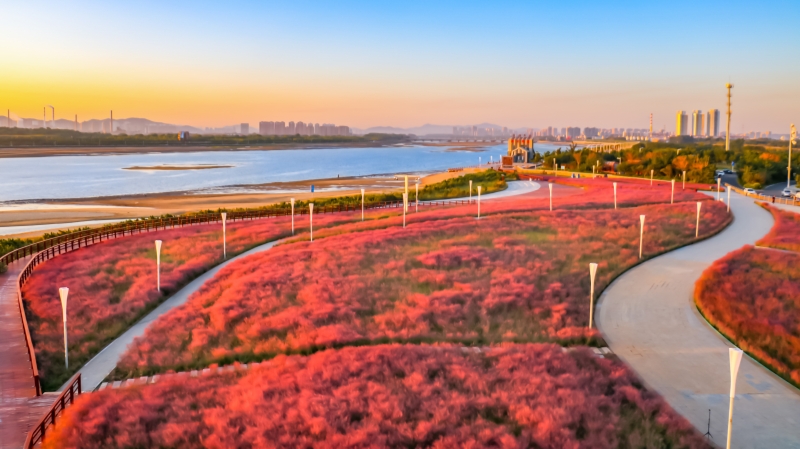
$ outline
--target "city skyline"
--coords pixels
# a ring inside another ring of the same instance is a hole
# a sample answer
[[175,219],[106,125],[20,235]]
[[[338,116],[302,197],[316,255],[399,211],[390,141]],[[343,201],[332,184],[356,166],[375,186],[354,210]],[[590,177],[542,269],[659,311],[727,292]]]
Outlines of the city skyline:
[[[483,3],[449,4],[412,3],[403,8],[354,2],[331,5],[297,3],[269,5],[240,1],[236,6],[207,4],[195,9],[190,4],[145,2],[135,10],[114,4],[37,2],[6,5],[0,23],[8,35],[24,37],[26,44],[0,46],[0,54],[9,69],[0,74],[0,107],[22,117],[37,117],[43,105],[56,105],[56,118],[101,117],[111,108],[129,117],[148,117],[157,121],[212,128],[245,122],[256,124],[265,117],[292,116],[314,122],[333,121],[359,128],[378,126],[410,127],[425,123],[457,125],[490,121],[514,128],[586,122],[598,127],[648,127],[648,113],[654,113],[654,128],[670,128],[672,113],[688,103],[724,110],[726,81],[736,83],[732,134],[757,129],[779,132],[800,119],[796,79],[800,71],[791,43],[800,41],[800,31],[790,25],[800,11],[798,4],[773,2],[766,5],[716,3],[692,6],[695,15],[680,14],[680,4],[668,7],[632,5],[611,9],[589,3],[533,6],[516,2],[497,3],[488,15]],[[529,18],[534,27],[508,26],[509,16]],[[717,43],[711,49],[679,44],[698,40]],[[80,12],[91,7],[105,18],[101,23]],[[693,29],[692,39],[660,30]],[[42,24],[35,34],[26,27],[28,23]],[[748,53],[763,62],[743,60]],[[344,29],[337,24],[345,19],[351,25]],[[203,28],[214,25],[214,33],[204,33]]]

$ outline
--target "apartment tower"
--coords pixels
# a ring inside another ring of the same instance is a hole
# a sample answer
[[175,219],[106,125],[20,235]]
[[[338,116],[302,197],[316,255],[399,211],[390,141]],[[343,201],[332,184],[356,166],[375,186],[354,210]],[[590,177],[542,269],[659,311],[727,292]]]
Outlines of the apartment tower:
[[704,122],[704,116],[701,110],[694,110],[692,116],[692,136],[703,136],[704,128],[703,124]]
[[711,137],[719,137],[719,120],[720,114],[718,109],[709,110],[706,116],[706,136]]
[[687,135],[688,115],[686,112],[681,110],[677,112],[676,119],[676,130],[675,134],[679,136]]

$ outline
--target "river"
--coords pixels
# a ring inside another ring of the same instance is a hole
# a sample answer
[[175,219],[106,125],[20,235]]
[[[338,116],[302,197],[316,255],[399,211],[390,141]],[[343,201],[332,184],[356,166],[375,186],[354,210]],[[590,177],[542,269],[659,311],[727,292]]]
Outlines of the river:
[[[459,151],[457,147],[408,146],[396,147],[231,151],[63,156],[0,159],[0,202],[57,199],[70,199],[183,191],[196,192],[211,191],[218,193],[247,191],[247,185],[353,176],[358,177],[404,173],[420,174],[441,171],[455,167],[475,166],[480,161],[487,162],[506,152],[506,145],[500,145],[469,151]],[[158,165],[226,165],[232,167],[197,170],[126,170],[127,167]],[[536,151],[549,151],[560,145],[536,143]]]

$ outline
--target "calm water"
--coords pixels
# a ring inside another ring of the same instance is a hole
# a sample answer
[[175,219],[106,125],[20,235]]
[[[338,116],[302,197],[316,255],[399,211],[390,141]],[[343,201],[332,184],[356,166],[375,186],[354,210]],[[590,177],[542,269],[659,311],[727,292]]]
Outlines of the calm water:
[[[224,188],[230,186],[327,178],[403,173],[420,173],[444,170],[448,168],[477,165],[479,156],[484,163],[506,151],[506,145],[498,145],[479,152],[463,152],[443,151],[448,147],[425,147],[349,148],[269,151],[230,151],[183,153],[156,153],[132,155],[98,155],[0,159],[0,201],[79,198],[179,191],[195,191],[209,189],[216,191],[241,191],[241,188]],[[234,165],[228,168],[181,171],[155,171],[123,170],[131,166],[172,165],[188,165]],[[544,151],[551,149],[549,144],[537,144],[537,150]]]

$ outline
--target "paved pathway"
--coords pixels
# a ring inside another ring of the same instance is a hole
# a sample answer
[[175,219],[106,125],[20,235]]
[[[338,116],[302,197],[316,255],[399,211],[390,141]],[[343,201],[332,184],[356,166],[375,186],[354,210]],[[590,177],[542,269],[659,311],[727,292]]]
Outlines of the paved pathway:
[[17,300],[16,282],[20,272],[30,258],[11,263],[7,272],[0,276],[0,449],[12,448],[17,449],[23,445],[27,432],[41,416],[44,407],[52,405],[53,397],[47,397],[44,401],[35,399],[35,390]]
[[[711,408],[711,432],[715,443],[725,447],[727,429],[729,378],[728,348],[733,346],[714,330],[699,314],[693,302],[695,282],[709,265],[729,252],[756,241],[769,231],[773,223],[771,215],[748,198],[732,193],[731,204],[735,219],[731,225],[715,237],[661,256],[639,265],[618,278],[601,296],[597,309],[598,325],[611,349],[626,363],[633,368],[648,386],[656,390],[681,414],[703,433],[707,431],[708,411]],[[739,372],[734,410],[733,448],[800,448],[800,392],[745,355]]]

